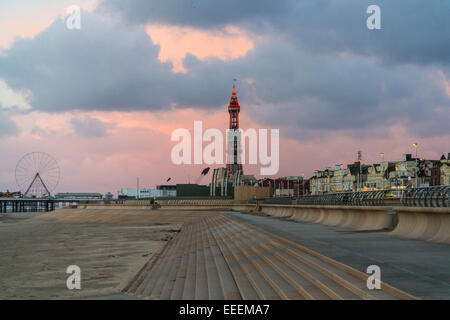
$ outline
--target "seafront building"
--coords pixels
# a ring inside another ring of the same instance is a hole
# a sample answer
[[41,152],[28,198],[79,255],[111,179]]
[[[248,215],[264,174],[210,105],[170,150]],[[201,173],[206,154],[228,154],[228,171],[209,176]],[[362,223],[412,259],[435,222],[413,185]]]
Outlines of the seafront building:
[[385,161],[378,163],[368,165],[364,164],[360,161],[350,164],[345,169],[342,164],[336,165],[333,170],[330,166],[323,170],[316,170],[313,175],[309,180],[310,193],[314,195],[318,194],[359,191],[391,190],[444,185],[450,185],[450,152],[446,158],[443,154],[440,160],[428,160],[420,158],[413,158],[411,154],[405,154],[403,160],[395,162]]
[[177,195],[176,186],[174,185],[163,185],[155,187],[157,189],[145,188],[122,188],[118,193],[118,199],[126,200],[127,199],[146,199],[164,197],[174,197]]
[[55,194],[55,198],[57,199],[71,201],[85,201],[98,200],[102,200],[104,196],[100,193],[95,193],[75,192],[66,192],[64,193],[59,193]]

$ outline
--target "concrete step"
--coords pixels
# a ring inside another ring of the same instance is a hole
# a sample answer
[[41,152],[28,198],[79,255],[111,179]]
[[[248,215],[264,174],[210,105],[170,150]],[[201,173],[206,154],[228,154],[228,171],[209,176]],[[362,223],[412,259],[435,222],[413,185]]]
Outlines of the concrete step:
[[[204,229],[207,242],[206,242],[210,249],[211,256],[215,264],[217,274],[218,278],[222,291],[223,298],[226,300],[235,300],[242,299],[241,292],[236,284],[234,276],[232,272],[230,263],[226,262],[225,256],[222,251],[221,251],[217,242],[208,229],[208,225],[203,220],[202,222]],[[218,293],[212,292],[214,285],[210,285],[210,291],[209,295],[212,300],[215,296],[220,294]],[[256,292],[252,292],[248,295],[251,296],[252,294],[256,295]]]
[[[266,244],[267,238],[253,237],[251,232],[246,232],[246,241],[251,239],[253,241],[254,251],[257,251],[264,255],[264,259],[282,276],[286,277],[289,272],[291,276],[286,280],[292,284],[299,282],[299,281],[308,283],[308,287],[311,291],[312,286],[316,286],[318,290],[314,290],[315,295],[318,295],[318,298],[323,299],[331,298],[332,299],[341,299],[345,298],[350,299],[358,298],[350,292],[346,292],[344,287],[341,288],[321,274],[312,266],[312,267],[305,264],[300,261],[296,261],[285,255],[283,256],[285,249],[278,247],[272,247]],[[319,293],[320,289],[325,295]],[[303,291],[300,287],[298,290],[301,292]],[[242,229],[240,232],[244,232]],[[298,278],[304,278],[301,280]]]
[[165,257],[168,254],[183,240],[184,234],[179,234],[171,240],[173,240],[166,244],[165,248],[163,250],[154,264],[152,265],[150,269],[141,271],[144,276],[143,280],[134,292],[139,295],[149,296],[150,293],[148,289],[153,287],[158,278],[156,275],[160,272]]
[[[176,282],[179,271],[182,266],[183,260],[183,254],[187,248],[191,244],[187,241],[187,237],[183,237],[180,247],[173,253],[174,257],[172,259],[172,264],[169,266],[170,268],[168,275],[163,288],[159,297],[160,299],[165,300],[170,299]],[[189,232],[187,230],[183,232]]]
[[180,231],[166,246],[156,262],[143,268],[127,288],[127,292],[152,299],[194,299],[198,300],[213,299],[339,299],[409,299],[413,297],[390,286],[382,284],[382,290],[369,290],[366,286],[367,276],[315,252],[260,229],[220,213],[214,213],[185,223]]
[[[298,249],[287,243],[282,243],[270,240],[261,233],[257,232],[252,229],[244,228],[240,231],[245,233],[247,239],[250,236],[254,237],[260,246],[267,249],[275,252],[273,256],[287,265],[292,264],[299,266],[303,265],[303,269],[311,268],[329,278],[326,282],[330,280],[337,282],[331,286],[340,291],[344,288],[349,291],[342,294],[343,298],[348,299],[354,298],[352,294],[356,295],[358,298],[370,300],[375,299],[393,299],[394,297],[379,290],[370,290],[366,287],[366,283],[360,279],[332,265],[326,263],[317,258]],[[277,259],[267,259],[268,262],[275,262]],[[295,258],[294,262],[290,261],[290,258]],[[236,225],[241,226],[235,222],[232,222]],[[278,266],[282,269],[283,265]]]
[[[275,254],[271,254],[265,251],[264,258],[265,262],[271,266],[284,280],[289,282],[290,286],[294,287],[300,295],[295,298],[298,299],[327,299],[328,297],[321,291],[316,288],[313,284],[290,268],[286,264],[275,257]],[[246,240],[250,235],[251,237],[251,232],[245,235]]]
[[[287,281],[282,276],[266,259],[266,253],[256,249],[258,245],[241,233],[239,229],[233,229],[233,225],[229,223],[227,227],[229,232],[227,237],[231,242],[234,238],[240,240],[235,242],[235,244],[239,249],[247,258],[252,263],[252,269],[251,273],[259,273],[268,285],[276,292],[278,296],[277,298],[286,299],[301,299],[302,297],[293,285],[291,281]],[[255,285],[261,284],[260,282]]]
[[[241,267],[246,278],[256,292],[260,299],[280,299],[280,297],[272,286],[266,281],[264,277],[258,269],[254,260],[242,248],[239,239],[235,239],[234,235],[229,229],[226,223],[219,225],[214,221],[209,221],[211,227],[211,231],[227,246],[231,253],[236,259],[236,261]],[[237,281],[242,281],[241,286],[248,285],[247,281],[243,281],[242,277],[234,279]]]
[[195,294],[195,300],[205,300],[209,299],[208,280],[206,268],[211,262],[206,263],[206,253],[205,255],[206,247],[206,243],[202,235],[204,230],[199,223],[199,228],[197,232],[196,243],[196,271]]
[[207,295],[208,299],[215,300],[224,300],[224,295],[219,275],[219,272],[215,257],[211,247],[211,244],[207,236],[204,226],[202,224],[200,235],[202,240],[203,246],[204,261],[205,267],[206,279]]
[[[345,279],[353,285],[362,290],[367,294],[372,295],[368,299],[374,298],[379,299],[417,299],[416,297],[395,288],[386,283],[382,283],[383,290],[370,290],[366,288],[366,283],[368,275],[358,271],[350,267],[293,242],[267,232],[257,227],[255,227],[250,230],[258,231],[256,234],[263,238],[269,236],[274,239],[269,242],[279,248],[288,249],[290,248],[307,255],[308,258],[323,266],[322,270],[327,271],[329,275],[337,280],[341,281]],[[350,290],[356,290],[358,289],[352,288]]]
[[180,265],[176,275],[176,278],[171,295],[170,294],[170,299],[174,300],[178,300],[182,299],[185,285],[185,281],[186,279],[189,260],[189,253],[188,249],[191,244],[192,232],[188,232],[191,230],[185,230],[183,225],[183,231],[190,235],[184,240],[186,245],[183,249],[185,250],[178,252],[181,257]]
[[192,230],[190,232],[192,233],[192,237],[190,240],[190,245],[187,250],[188,258],[188,262],[184,284],[183,294],[181,299],[186,300],[191,300],[195,299],[196,275],[196,267],[197,261],[196,256],[197,252],[196,247],[196,241],[199,225],[194,223]]
[[207,225],[212,237],[214,238],[231,272],[234,281],[238,289],[242,299],[249,300],[253,300],[260,299],[261,295],[258,294],[252,284],[253,278],[249,277],[248,271],[240,257],[233,248],[233,247],[223,241],[223,238],[220,233],[214,232],[211,226],[211,222],[208,222]]
[[161,260],[158,271],[159,272],[154,275],[155,281],[152,286],[149,285],[147,289],[150,291],[143,291],[147,294],[153,299],[160,299],[161,294],[165,286],[169,280],[170,269],[175,263],[180,251],[183,247],[184,239],[182,239],[188,235],[183,234],[180,240],[175,243],[172,247],[170,251],[168,251],[165,255],[161,257]]

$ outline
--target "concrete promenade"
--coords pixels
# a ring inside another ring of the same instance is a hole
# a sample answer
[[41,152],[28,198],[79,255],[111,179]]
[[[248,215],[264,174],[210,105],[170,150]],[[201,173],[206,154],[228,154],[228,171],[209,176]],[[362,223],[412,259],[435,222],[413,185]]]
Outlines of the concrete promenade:
[[[0,291],[0,299],[67,299],[76,298],[123,299],[127,298],[148,299],[414,299],[450,299],[450,245],[400,238],[387,231],[358,230],[313,223],[301,222],[267,216],[259,212],[242,213],[224,208],[213,210],[177,210],[176,206],[166,209],[153,210],[138,204],[134,206],[99,206],[57,210],[50,213],[13,213],[0,215]],[[73,264],[79,265],[82,271],[82,290],[71,291],[66,288],[66,267]],[[378,265],[381,269],[382,291],[368,290],[366,286],[368,265]]]
[[415,296],[425,299],[450,299],[450,246],[446,244],[440,244],[391,236],[388,232],[365,232],[313,223],[297,222],[269,217],[264,217],[227,211],[228,215],[304,246],[315,251],[352,267],[362,272],[366,272],[367,267],[374,264],[380,266],[382,280]]
[[157,260],[148,263],[124,291],[128,293],[151,299],[194,299],[198,300],[209,299],[243,299],[247,300],[266,299],[293,299],[297,300],[326,299],[340,300],[345,299],[413,299],[416,298],[385,283],[381,283],[381,290],[369,290],[366,285],[367,275],[341,264],[315,252],[218,212],[211,212],[199,219],[185,223],[177,236],[170,241]]

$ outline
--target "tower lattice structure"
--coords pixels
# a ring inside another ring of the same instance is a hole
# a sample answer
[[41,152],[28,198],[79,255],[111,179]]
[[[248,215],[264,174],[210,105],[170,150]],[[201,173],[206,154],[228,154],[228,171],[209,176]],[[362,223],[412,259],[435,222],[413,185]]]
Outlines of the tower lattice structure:
[[239,129],[239,121],[240,105],[237,97],[235,84],[233,84],[232,94],[228,108],[229,116],[229,129],[227,135],[227,156],[226,171],[229,176],[235,174],[240,170],[240,174],[243,174],[242,163],[241,158],[241,133]]

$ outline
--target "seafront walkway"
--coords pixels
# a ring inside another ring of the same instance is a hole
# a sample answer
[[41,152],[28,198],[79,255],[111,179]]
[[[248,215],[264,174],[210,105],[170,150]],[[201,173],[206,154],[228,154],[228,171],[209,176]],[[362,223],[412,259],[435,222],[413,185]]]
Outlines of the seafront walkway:
[[[20,298],[65,299],[75,298],[160,299],[397,299],[450,299],[450,246],[446,243],[407,238],[395,231],[400,227],[416,235],[430,235],[433,229],[439,236],[446,225],[445,210],[399,209],[396,224],[392,225],[392,208],[359,208],[319,207],[270,205],[258,207],[237,203],[224,202],[165,204],[159,210],[140,204],[82,206],[45,213],[9,213],[0,215],[0,238],[4,244],[0,257],[1,262],[0,295],[3,299]],[[66,289],[66,267],[73,264],[79,265],[82,270],[82,290],[72,291]],[[375,284],[368,271],[369,266],[379,267],[381,279],[381,289],[369,290],[367,283]],[[429,215],[440,224],[404,224],[409,221],[421,221]]]
[[[136,276],[125,289],[126,293],[136,295],[141,298],[158,299],[375,299],[415,299],[415,297],[386,283],[381,282],[381,290],[369,290],[366,285],[369,275],[290,240],[256,226],[252,219],[265,221],[269,224],[277,220],[264,217],[214,211],[195,220],[185,223],[178,234],[167,244],[162,252],[148,263]],[[291,224],[300,225],[294,222],[286,222]]]

